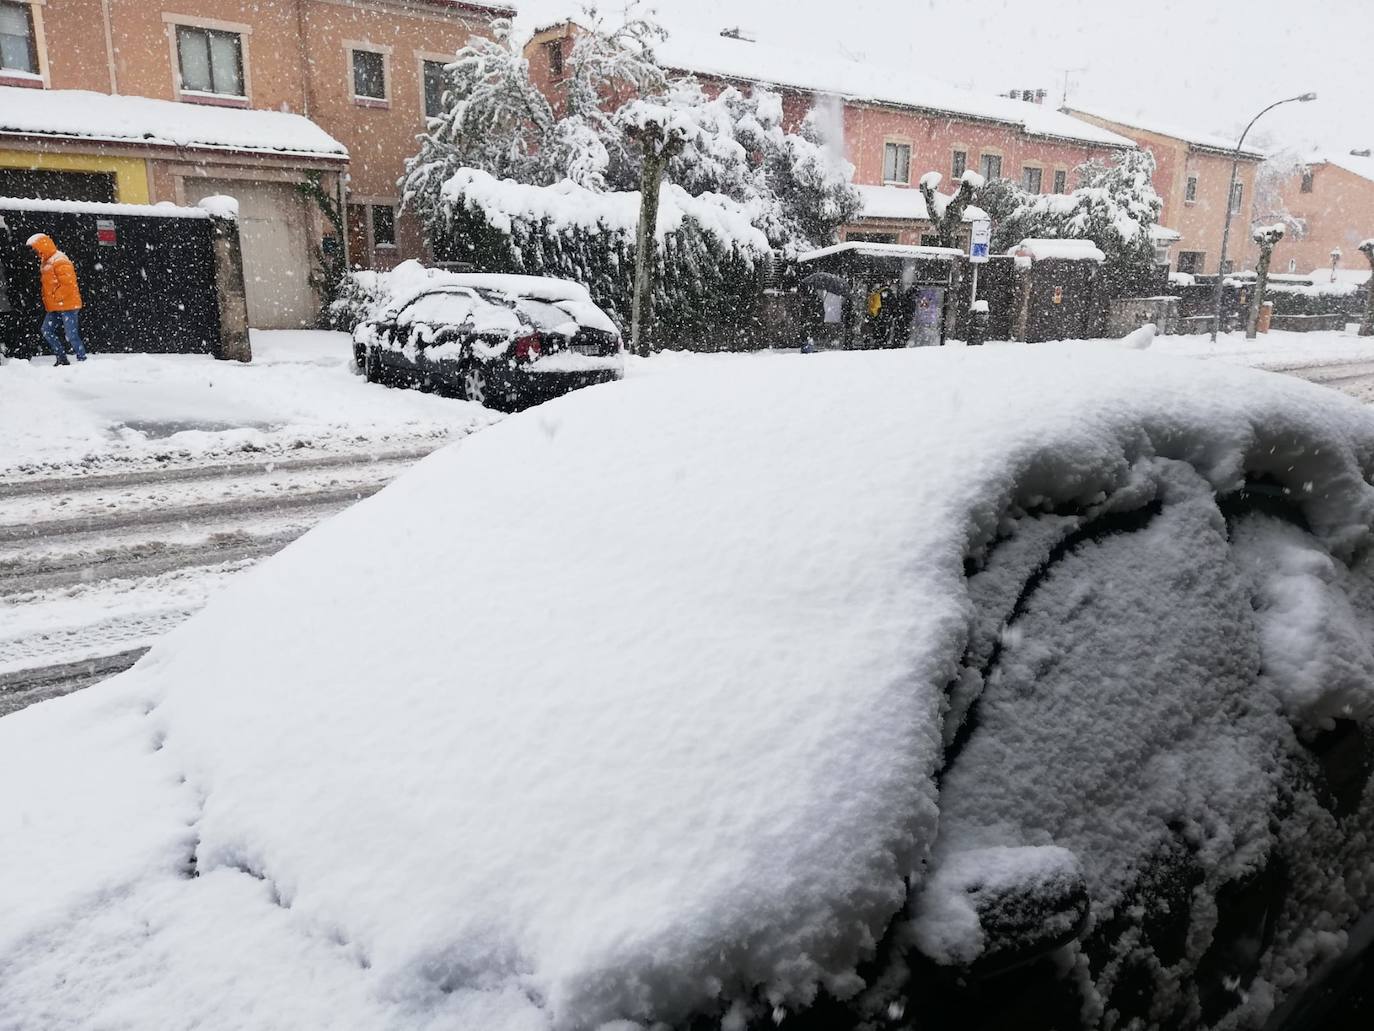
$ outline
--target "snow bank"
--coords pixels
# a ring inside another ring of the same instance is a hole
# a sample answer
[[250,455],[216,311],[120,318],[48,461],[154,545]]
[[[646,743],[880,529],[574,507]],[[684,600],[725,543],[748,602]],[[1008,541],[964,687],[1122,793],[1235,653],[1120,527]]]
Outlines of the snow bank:
[[282,112],[229,108],[75,90],[38,90],[19,87],[0,87],[0,132],[47,136],[51,135],[156,146],[228,149],[347,158],[347,149],[306,117]]
[[71,473],[291,452],[299,456],[303,450],[390,449],[437,444],[490,422],[493,414],[475,405],[408,391],[398,392],[372,387],[350,373],[351,349],[346,335],[305,331],[267,333],[253,332],[254,360],[251,364],[220,362],[206,356],[94,353],[91,360],[66,370],[51,368],[51,357],[6,363],[0,374],[0,471],[11,476]]
[[[0,803],[0,889],[16,900],[0,949],[0,1008],[19,1026],[64,1026],[117,1012],[135,1026],[159,1026],[167,1012],[203,1014],[213,1027],[301,1026],[583,1028],[614,1020],[684,1022],[691,1013],[753,1015],[805,1005],[821,987],[844,999],[862,988],[856,970],[907,903],[935,836],[946,694],[972,632],[964,559],[994,538],[1015,506],[1105,505],[1172,489],[1171,469],[1204,492],[1235,489],[1250,470],[1289,486],[1321,540],[1344,552],[1366,540],[1374,511],[1374,422],[1365,410],[1321,388],[1279,377],[1125,351],[1067,347],[822,354],[801,359],[705,361],[558,399],[450,448],[243,576],[117,681],[0,722],[4,783],[26,785]],[[991,853],[964,870],[941,864],[941,883],[992,883],[1000,868]],[[1068,869],[1062,854],[1033,853],[1048,876]],[[1217,533],[1195,505],[1188,525]],[[1160,692],[1161,704],[1187,706],[1187,696]],[[1109,847],[1094,862],[1125,862]]]
[[234,197],[223,195],[214,195],[201,200],[197,206],[213,217],[230,220],[237,220],[239,215],[239,201]]

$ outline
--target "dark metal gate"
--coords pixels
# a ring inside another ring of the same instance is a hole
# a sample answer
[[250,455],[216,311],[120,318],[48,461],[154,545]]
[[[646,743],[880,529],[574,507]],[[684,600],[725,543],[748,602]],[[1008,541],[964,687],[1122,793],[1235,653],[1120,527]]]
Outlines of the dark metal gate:
[[47,233],[74,263],[83,300],[82,335],[94,352],[218,353],[221,345],[221,324],[210,219],[183,215],[132,214],[119,206],[29,203],[4,199],[0,204],[0,280],[7,281],[8,312],[0,305],[0,343],[9,355],[27,356],[44,350],[38,328],[44,316],[38,259],[26,242],[35,233]]

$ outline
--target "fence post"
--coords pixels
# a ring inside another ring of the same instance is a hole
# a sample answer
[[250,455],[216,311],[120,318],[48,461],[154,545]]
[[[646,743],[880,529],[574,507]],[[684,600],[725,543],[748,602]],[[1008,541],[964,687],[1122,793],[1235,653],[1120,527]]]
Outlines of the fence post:
[[213,355],[218,359],[250,362],[252,358],[248,321],[240,235],[237,220],[213,215],[209,219],[210,225],[219,316],[220,338]]

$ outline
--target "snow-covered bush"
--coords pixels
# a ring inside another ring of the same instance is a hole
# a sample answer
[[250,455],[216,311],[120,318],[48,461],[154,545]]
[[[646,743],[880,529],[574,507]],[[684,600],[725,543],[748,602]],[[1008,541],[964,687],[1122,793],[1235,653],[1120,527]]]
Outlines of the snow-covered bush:
[[1005,179],[988,184],[979,195],[978,205],[989,212],[994,221],[993,250],[1001,252],[1028,238],[1050,239],[1067,238],[1091,240],[1105,253],[1109,273],[1151,268],[1154,264],[1154,247],[1149,230],[1159,221],[1163,203],[1151,184],[1156,162],[1147,150],[1126,151],[1117,162],[1092,160],[1077,168],[1080,186],[1068,194],[1030,194]]
[[[644,162],[636,126],[647,118],[673,129],[675,152],[665,179],[676,191],[667,203],[681,206],[683,198],[717,198],[657,234],[663,243],[658,298],[666,303],[691,302],[692,311],[667,313],[659,325],[666,334],[675,320],[698,326],[692,338],[716,334],[710,312],[736,313],[753,282],[753,265],[768,249],[785,253],[835,243],[838,228],[856,215],[862,203],[851,182],[853,168],[826,138],[823,118],[809,118],[794,131],[785,127],[781,95],[761,88],[746,93],[732,87],[711,95],[696,80],[670,78],[654,59],[653,44],[664,35],[655,22],[630,11],[621,26],[610,28],[590,9],[572,48],[556,99],[543,95],[507,25],[491,40],[475,39],[455,57],[443,114],[432,120],[402,180],[404,204],[419,214],[440,258],[478,262],[484,270],[550,270],[576,278],[586,275],[600,304],[627,314],[634,234],[617,219],[580,218],[565,226],[547,213],[551,204],[565,211],[568,186],[584,191],[579,202],[585,212],[630,211],[625,200],[638,197]],[[472,173],[550,191],[526,196],[533,208],[511,208],[516,192],[508,189],[496,205],[477,198],[491,193]],[[716,233],[707,223],[739,223],[739,212],[755,232]],[[545,229],[570,231],[577,238],[539,239]],[[595,197],[617,198],[602,205]]]
[[[584,284],[596,302],[625,326],[629,326],[634,272],[634,250],[640,200],[638,192],[598,193],[568,180],[546,187],[501,180],[477,169],[459,169],[443,187],[440,228],[456,256],[482,270],[559,277]],[[655,300],[663,333],[675,342],[711,350],[743,346],[756,327],[754,314],[760,268],[770,251],[768,237],[751,223],[750,209],[718,193],[691,194],[672,182],[661,193],[658,222],[661,264]]]

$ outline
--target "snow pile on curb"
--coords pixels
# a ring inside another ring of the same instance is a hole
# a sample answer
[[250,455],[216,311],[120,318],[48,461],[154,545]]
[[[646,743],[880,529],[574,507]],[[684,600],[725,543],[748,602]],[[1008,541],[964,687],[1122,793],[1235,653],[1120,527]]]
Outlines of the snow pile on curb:
[[408,391],[390,391],[369,385],[347,371],[352,349],[343,334],[302,332],[254,333],[255,360],[249,364],[217,361],[207,356],[94,353],[89,361],[66,368],[51,368],[51,358],[7,362],[0,373],[0,470],[13,475],[51,475],[290,453],[299,457],[305,449],[333,452],[435,446],[490,423],[496,416],[480,406]]
[[1132,352],[1062,347],[856,353],[694,367],[562,397],[448,449],[242,577],[116,682],[0,721],[0,778],[26,787],[0,805],[0,1008],[22,1025],[59,1026],[113,1011],[144,1027],[201,1018],[216,1026],[587,1028],[617,1019],[676,1022],[703,1010],[733,1022],[863,988],[857,971],[918,883],[934,836],[946,693],[971,633],[964,558],[994,538],[1013,506],[1099,505],[1157,487],[1157,469],[1182,466],[1208,489],[1234,490],[1251,470],[1291,487],[1315,533],[1345,552],[1364,541],[1374,514],[1374,420],[1354,403],[1303,382]]

